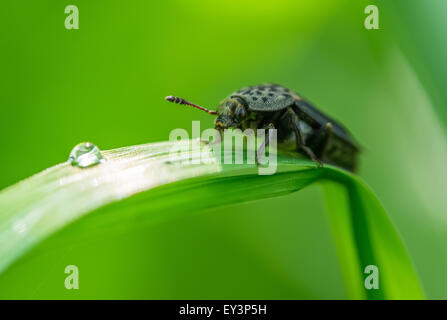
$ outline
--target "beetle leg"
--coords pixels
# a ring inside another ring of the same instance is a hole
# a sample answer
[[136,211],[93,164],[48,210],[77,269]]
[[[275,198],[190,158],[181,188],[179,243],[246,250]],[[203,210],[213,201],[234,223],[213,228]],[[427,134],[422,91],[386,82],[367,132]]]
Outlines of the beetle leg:
[[328,145],[333,132],[333,126],[331,122],[327,122],[324,126],[322,126],[310,140],[309,143],[316,152],[317,154],[322,155],[325,153],[325,150]]
[[273,129],[275,128],[273,124],[271,123],[268,124],[268,125],[263,128],[267,130],[265,137],[265,138],[262,144],[259,148],[257,152],[256,161],[258,165],[262,165],[262,163],[260,161],[261,155],[265,153],[265,150],[269,143],[269,129]]
[[290,121],[292,126],[295,133],[297,150],[301,149],[302,150],[311,158],[311,160],[317,163],[319,167],[323,166],[323,162],[319,159],[318,158],[312,150],[312,149],[305,145],[305,144],[302,138],[300,130],[298,126],[298,124],[295,120],[295,116],[296,116],[295,112],[290,108],[288,108],[288,112]]

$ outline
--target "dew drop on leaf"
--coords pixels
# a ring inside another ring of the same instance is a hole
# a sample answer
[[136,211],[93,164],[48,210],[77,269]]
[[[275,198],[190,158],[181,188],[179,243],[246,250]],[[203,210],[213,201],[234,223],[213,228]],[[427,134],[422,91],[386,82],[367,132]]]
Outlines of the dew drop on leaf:
[[96,165],[105,161],[98,147],[90,142],[85,142],[77,145],[73,148],[70,154],[68,161],[74,166],[82,168],[90,167]]

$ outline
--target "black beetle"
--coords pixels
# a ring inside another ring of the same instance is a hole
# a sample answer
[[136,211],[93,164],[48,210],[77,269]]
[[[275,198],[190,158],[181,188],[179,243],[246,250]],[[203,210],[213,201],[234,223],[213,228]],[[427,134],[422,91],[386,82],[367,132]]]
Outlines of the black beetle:
[[[350,134],[342,125],[324,114],[307,101],[288,88],[275,84],[264,84],[243,88],[233,93],[222,101],[219,105],[217,111],[209,110],[180,98],[168,95],[165,99],[171,102],[189,105],[217,116],[215,120],[215,129],[221,131],[228,128],[250,129],[277,129],[278,146],[282,148],[295,150],[307,156],[320,165],[324,162],[336,165],[354,172],[357,166],[357,157],[359,153],[359,147]],[[268,134],[258,153],[258,158],[268,144]]]

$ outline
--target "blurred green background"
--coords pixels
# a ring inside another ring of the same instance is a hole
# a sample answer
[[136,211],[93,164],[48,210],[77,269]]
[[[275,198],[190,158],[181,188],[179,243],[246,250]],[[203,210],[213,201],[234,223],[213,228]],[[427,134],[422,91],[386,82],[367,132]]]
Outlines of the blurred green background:
[[[173,94],[212,108],[229,93],[243,86],[265,82],[275,82],[293,88],[335,118],[343,122],[365,148],[359,174],[372,186],[400,233],[418,272],[428,299],[447,298],[447,231],[447,177],[446,162],[447,90],[447,42],[445,38],[447,2],[443,0],[347,1],[250,0],[200,1],[10,1],[3,3],[0,15],[1,62],[0,127],[0,189],[67,159],[72,146],[82,141],[91,141],[103,149],[167,140],[173,128],[191,129],[191,120],[201,120],[202,129],[213,126],[213,116],[165,102],[165,95]],[[292,195],[186,215],[182,218],[115,234],[100,229],[95,239],[83,237],[82,231],[90,217],[84,218],[46,240],[0,276],[0,298],[324,298],[345,298],[346,294],[329,227],[320,188],[313,186]],[[64,288],[64,267],[73,263],[80,268],[80,291],[69,291]],[[365,30],[365,6],[375,3],[380,9],[380,30]],[[66,30],[64,9],[70,3],[79,7],[80,30]]]

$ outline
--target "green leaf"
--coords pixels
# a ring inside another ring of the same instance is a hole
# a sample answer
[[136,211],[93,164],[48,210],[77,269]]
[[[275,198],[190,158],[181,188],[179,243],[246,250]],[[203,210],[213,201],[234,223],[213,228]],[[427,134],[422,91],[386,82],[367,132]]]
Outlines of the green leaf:
[[[27,179],[0,192],[0,273],[4,272],[27,252],[48,237],[83,216],[95,214],[96,220],[82,230],[87,233],[114,232],[122,228],[135,228],[143,223],[152,223],[157,220],[174,219],[184,211],[180,208],[188,208],[188,212],[225,205],[278,196],[297,191],[313,183],[320,183],[325,191],[327,207],[341,266],[344,274],[346,290],[351,299],[398,299],[405,298],[418,299],[423,297],[419,283],[411,262],[399,237],[379,202],[364,182],[360,178],[345,171],[329,165],[319,168],[309,160],[286,153],[279,153],[277,172],[273,175],[258,175],[258,166],[244,164],[220,165],[215,151],[208,146],[195,141],[184,140],[176,143],[166,142],[121,148],[102,152],[106,161],[94,167],[82,169],[67,163],[57,165]],[[380,269],[380,290],[364,290],[364,267],[373,264]],[[191,146],[190,151],[183,151],[172,154],[172,148]],[[200,159],[201,163],[195,164],[193,160]]]

